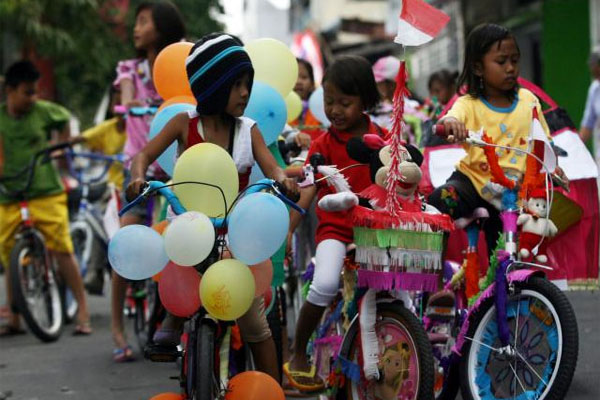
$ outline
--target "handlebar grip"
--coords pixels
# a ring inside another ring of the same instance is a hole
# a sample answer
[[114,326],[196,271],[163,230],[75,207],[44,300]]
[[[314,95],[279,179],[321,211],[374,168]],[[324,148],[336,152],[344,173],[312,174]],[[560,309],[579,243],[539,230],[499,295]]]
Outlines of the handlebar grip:
[[435,124],[434,126],[433,124],[432,130],[434,135],[440,137],[447,137],[449,134],[449,132],[447,132],[445,126],[442,124]]
[[325,157],[322,154],[318,153],[313,153],[310,158],[309,161],[310,164],[316,171],[318,166],[325,165],[326,163]]

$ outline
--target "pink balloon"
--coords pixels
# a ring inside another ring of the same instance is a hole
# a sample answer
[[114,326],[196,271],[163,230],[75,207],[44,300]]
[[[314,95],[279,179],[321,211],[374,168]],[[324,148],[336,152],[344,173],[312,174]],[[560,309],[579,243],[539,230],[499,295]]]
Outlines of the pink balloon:
[[164,306],[171,314],[181,317],[188,317],[194,314],[200,308],[201,304],[199,293],[199,287],[201,278],[198,272],[193,268],[179,266],[171,261],[162,271],[159,286],[159,296],[161,301]]
[[256,286],[255,297],[261,296],[270,288],[273,276],[273,269],[272,264],[270,259],[268,259],[256,265],[249,266],[254,277]]

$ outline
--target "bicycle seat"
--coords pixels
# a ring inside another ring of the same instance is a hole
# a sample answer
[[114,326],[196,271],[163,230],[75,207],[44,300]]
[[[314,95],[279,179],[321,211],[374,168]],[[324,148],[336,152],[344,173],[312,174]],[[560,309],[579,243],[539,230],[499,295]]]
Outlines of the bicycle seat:
[[456,228],[461,230],[465,228],[472,223],[477,220],[484,220],[489,218],[489,213],[486,208],[481,207],[477,207],[470,216],[456,219],[454,222]]
[[[101,182],[89,185],[88,202],[93,203],[98,201],[103,198],[108,186],[107,182]],[[82,195],[82,187],[81,185],[68,191],[68,203],[69,211],[76,211],[78,210]]]

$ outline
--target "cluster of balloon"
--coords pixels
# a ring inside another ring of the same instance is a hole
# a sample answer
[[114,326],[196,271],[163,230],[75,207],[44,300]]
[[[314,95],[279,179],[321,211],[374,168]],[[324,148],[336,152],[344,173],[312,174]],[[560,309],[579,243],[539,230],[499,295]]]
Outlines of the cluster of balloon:
[[300,114],[302,105],[300,100],[300,106],[298,110],[298,104],[292,93],[298,74],[298,67],[296,59],[288,47],[280,41],[270,38],[262,38],[248,42],[245,48],[252,62],[255,73],[253,85],[248,105],[244,115],[255,120],[264,137],[266,144],[269,145],[275,141],[284,128],[286,121],[290,121],[290,106],[295,107],[292,111],[297,114],[292,120]]
[[325,113],[324,106],[324,94],[323,87],[321,86],[314,90],[309,99],[309,108],[314,117],[323,125],[328,128],[331,124],[327,117]]
[[276,380],[270,376],[262,372],[256,371],[247,371],[236,375],[229,381],[227,391],[225,396],[225,400],[285,400],[285,395],[283,390]]

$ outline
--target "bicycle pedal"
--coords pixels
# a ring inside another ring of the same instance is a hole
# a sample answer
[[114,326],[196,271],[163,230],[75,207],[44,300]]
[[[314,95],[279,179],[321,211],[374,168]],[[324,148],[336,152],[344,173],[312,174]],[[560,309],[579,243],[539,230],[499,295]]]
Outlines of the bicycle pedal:
[[154,344],[145,346],[144,351],[144,357],[149,360],[153,362],[162,362],[166,363],[171,362],[175,362],[182,355],[180,350],[176,347],[166,346],[162,346]]

